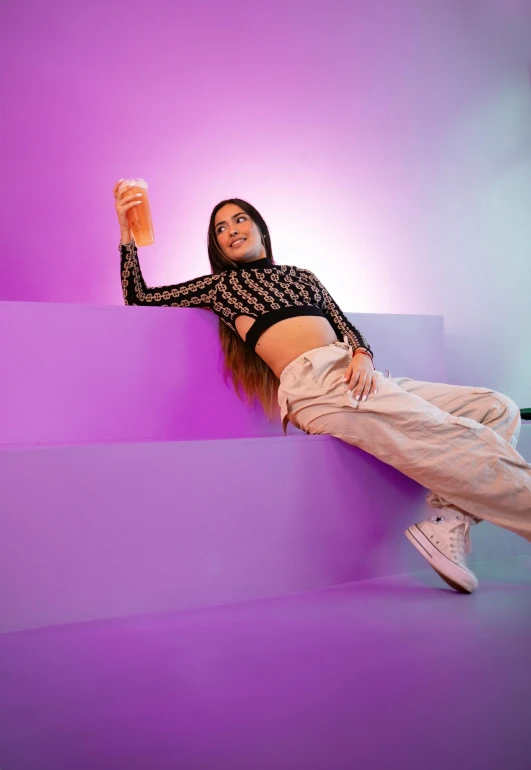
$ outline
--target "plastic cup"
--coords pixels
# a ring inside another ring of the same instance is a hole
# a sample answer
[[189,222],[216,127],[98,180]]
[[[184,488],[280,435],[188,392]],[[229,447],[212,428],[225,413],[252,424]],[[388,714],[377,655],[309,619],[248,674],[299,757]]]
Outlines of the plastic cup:
[[119,190],[128,184],[128,195],[135,194],[141,192],[142,197],[140,205],[131,207],[126,213],[127,218],[133,234],[135,242],[138,247],[152,245],[155,241],[154,231],[148,195],[148,184],[142,179],[125,180],[120,186]]

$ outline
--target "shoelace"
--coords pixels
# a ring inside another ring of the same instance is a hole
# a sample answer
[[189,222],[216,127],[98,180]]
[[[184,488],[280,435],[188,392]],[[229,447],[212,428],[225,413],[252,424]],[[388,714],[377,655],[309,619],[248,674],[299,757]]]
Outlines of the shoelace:
[[461,540],[463,541],[462,543],[467,553],[471,553],[470,527],[470,523],[467,521],[458,520],[453,526],[449,528],[448,532],[453,532],[458,531],[459,540],[461,546]]

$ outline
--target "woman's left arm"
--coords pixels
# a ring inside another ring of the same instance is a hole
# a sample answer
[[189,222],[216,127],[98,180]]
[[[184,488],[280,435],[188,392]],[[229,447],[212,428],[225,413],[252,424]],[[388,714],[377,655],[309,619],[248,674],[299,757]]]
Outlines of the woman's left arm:
[[350,323],[340,308],[322,284],[319,285],[324,297],[323,311],[339,337],[342,341],[345,335],[354,351],[358,348],[362,348],[372,355],[370,347],[360,331]]
[[323,302],[322,309],[341,341],[346,336],[354,352],[352,359],[348,366],[345,377],[347,392],[353,391],[354,399],[365,401],[371,393],[376,393],[376,379],[371,348],[359,330],[351,324],[324,286],[315,275],[311,274],[318,286],[323,296]]

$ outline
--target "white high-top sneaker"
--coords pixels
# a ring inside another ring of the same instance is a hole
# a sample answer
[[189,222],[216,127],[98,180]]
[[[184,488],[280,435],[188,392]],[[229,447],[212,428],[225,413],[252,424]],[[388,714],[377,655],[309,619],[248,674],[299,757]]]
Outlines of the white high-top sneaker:
[[475,522],[474,518],[452,511],[445,514],[438,515],[413,525],[405,531],[406,536],[415,547],[447,584],[459,592],[472,593],[478,586],[477,578],[468,567],[466,561],[466,553],[471,551],[469,527]]

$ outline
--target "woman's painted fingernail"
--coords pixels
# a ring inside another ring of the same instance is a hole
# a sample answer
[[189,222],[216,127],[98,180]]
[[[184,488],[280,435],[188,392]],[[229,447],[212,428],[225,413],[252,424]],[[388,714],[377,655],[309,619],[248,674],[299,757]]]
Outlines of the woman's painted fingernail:
[[367,397],[365,394],[362,398],[362,401],[364,401],[368,398]]
[[349,394],[351,393],[351,390],[349,389],[348,388],[346,392]]
[[378,390],[375,390],[374,392],[375,396],[378,392]]
[[343,381],[344,382],[348,381],[347,380],[347,377],[345,377]]
[[355,397],[358,402],[360,398],[360,397],[359,395],[355,395],[357,396]]

